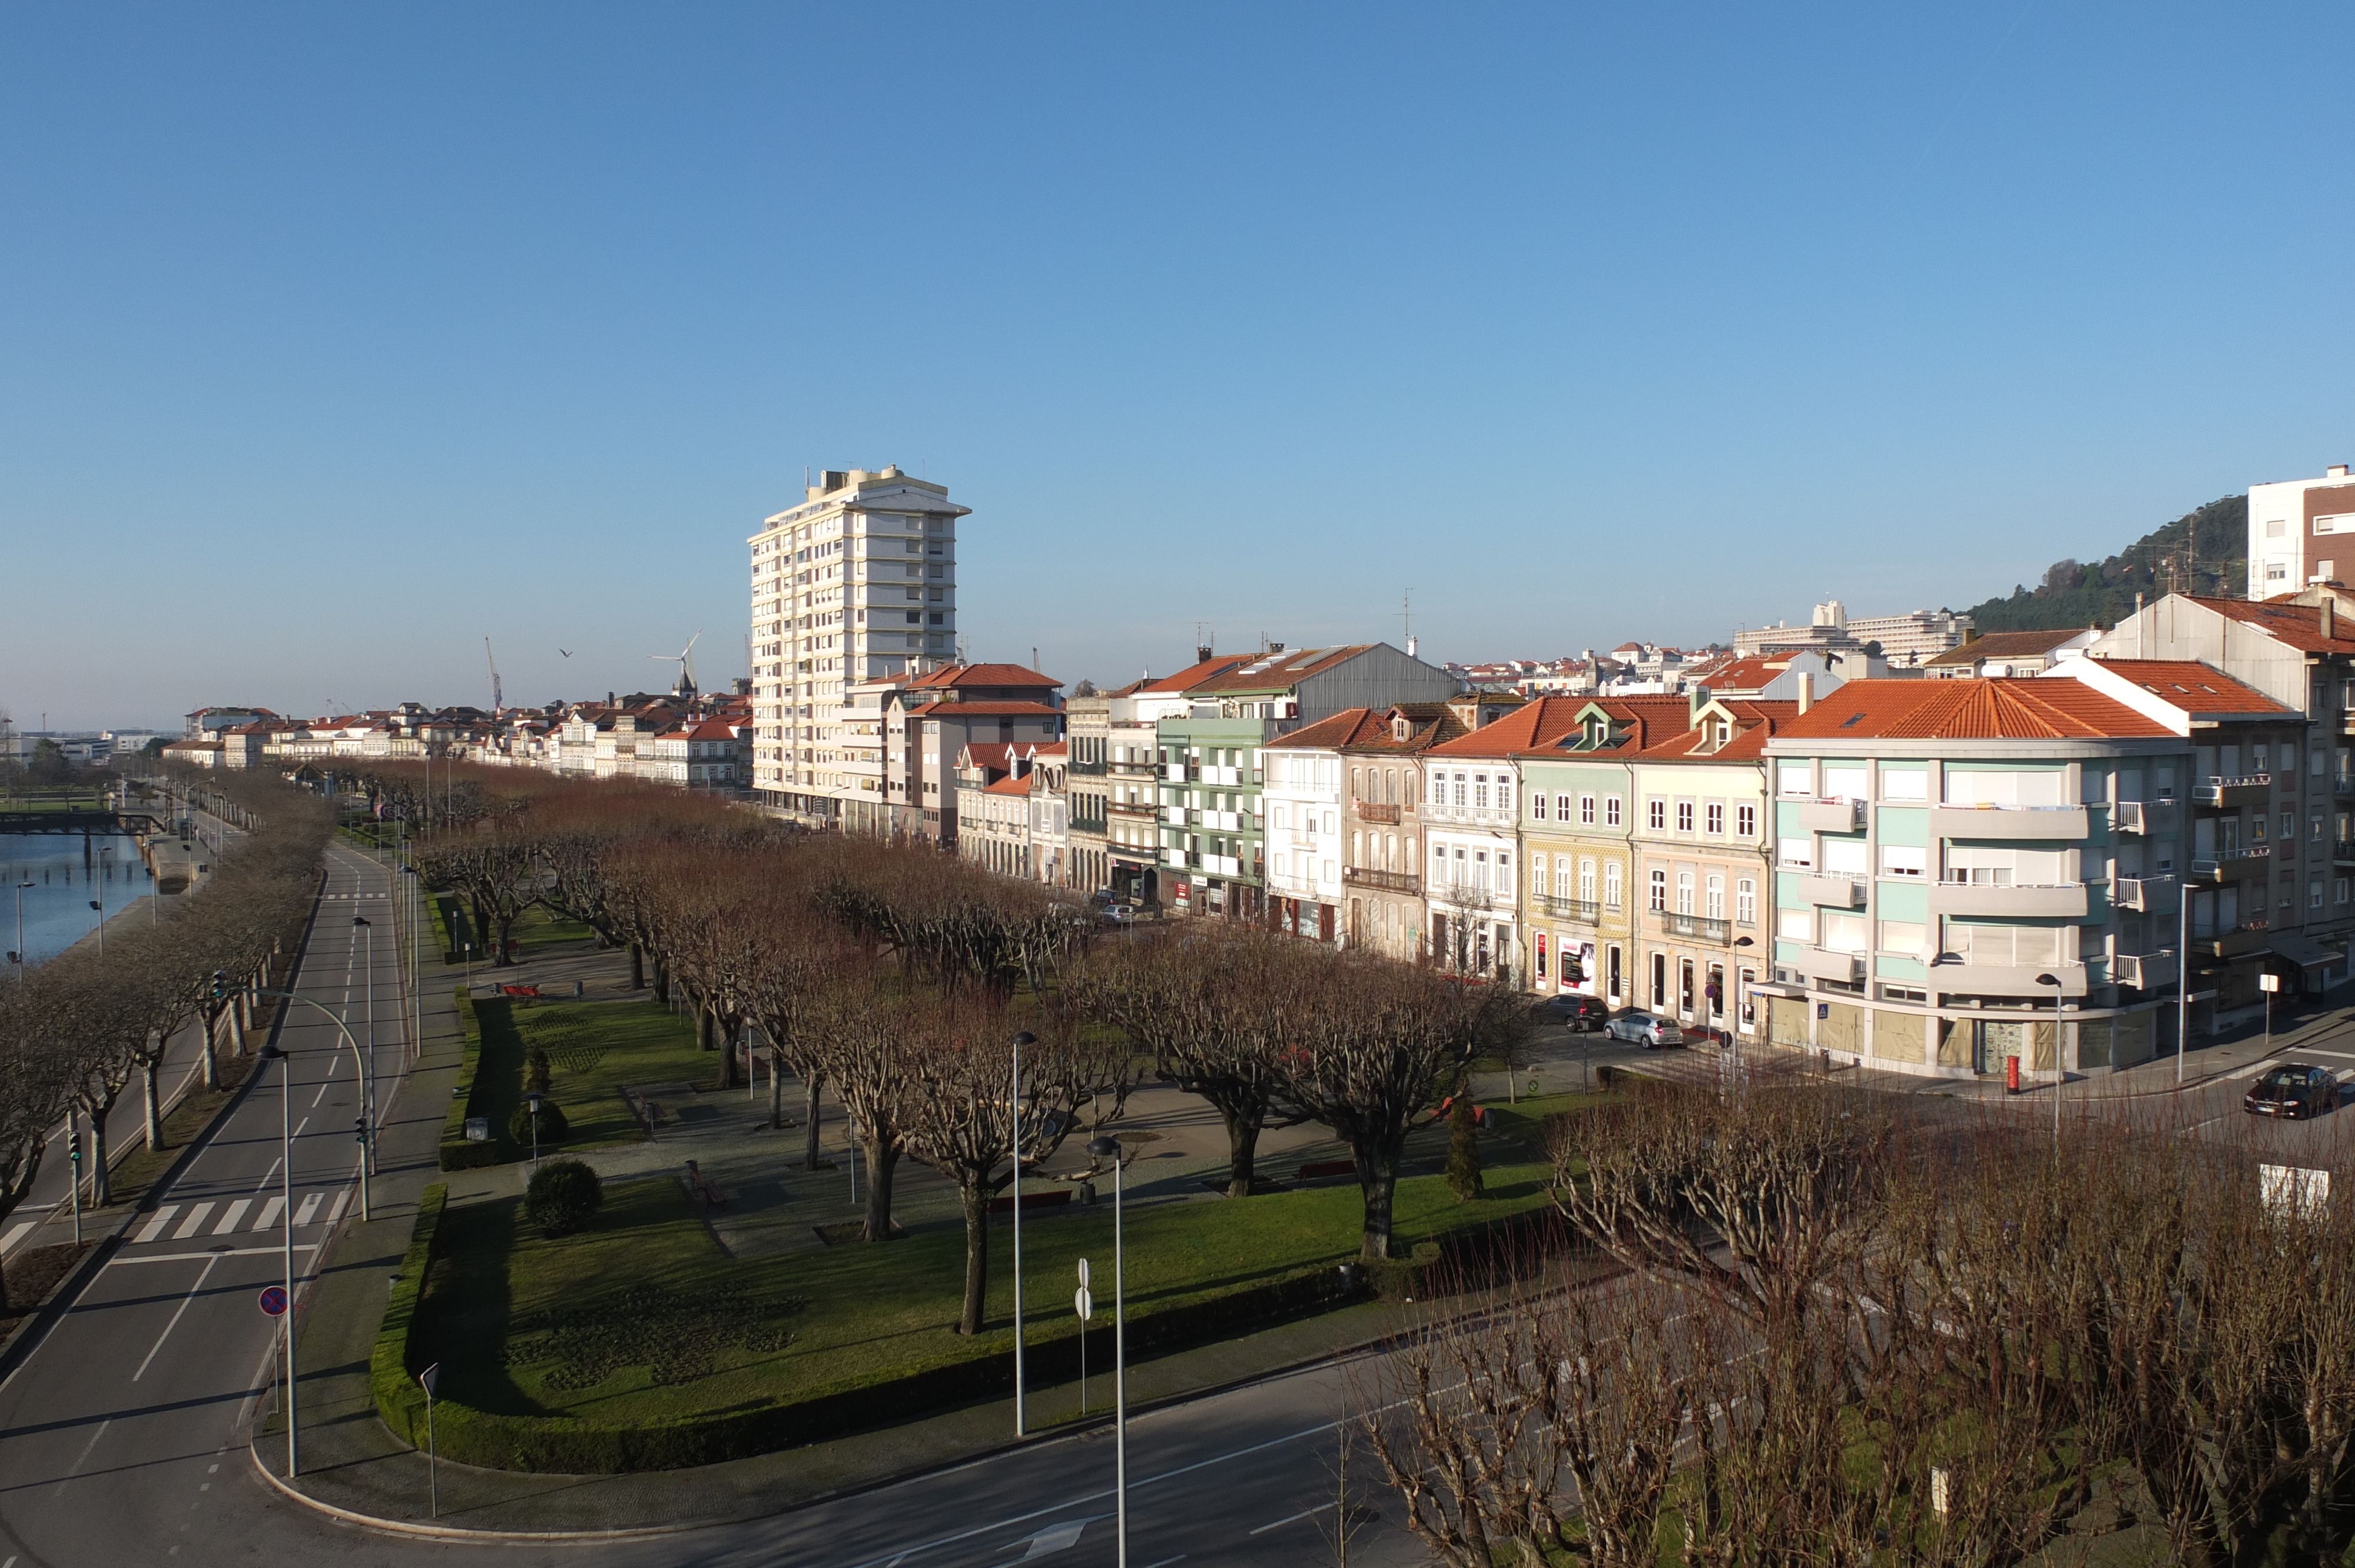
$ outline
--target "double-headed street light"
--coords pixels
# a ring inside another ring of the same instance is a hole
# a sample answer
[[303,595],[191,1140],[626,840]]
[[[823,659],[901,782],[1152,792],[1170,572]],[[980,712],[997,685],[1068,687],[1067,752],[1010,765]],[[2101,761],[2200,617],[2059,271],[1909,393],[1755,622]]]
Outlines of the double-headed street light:
[[1022,1083],[1019,1062],[1021,1047],[1037,1043],[1034,1035],[1026,1031],[1013,1036],[1012,1097],[1010,1106],[1011,1183],[1013,1308],[1015,1339],[1015,1422],[1017,1437],[1025,1436],[1025,1346],[1024,1340],[1020,1212],[1022,1142],[1020,1129]]
[[1128,1568],[1128,1536],[1125,1467],[1124,1297],[1123,1224],[1123,1148],[1117,1139],[1106,1135],[1090,1141],[1086,1151],[1095,1159],[1112,1159],[1115,1183],[1114,1271],[1116,1515],[1116,1568]]
[[354,927],[366,930],[365,946],[367,964],[367,1048],[366,1101],[362,1109],[363,1156],[366,1166],[372,1171],[377,1162],[376,1151],[378,1119],[374,1100],[374,1067],[376,1044],[374,1037],[375,1014],[373,1001],[373,926],[366,917],[355,916],[352,922]]
[[292,1056],[273,1044],[264,1045],[259,1054],[264,1061],[274,1059],[282,1062],[282,1245],[285,1306],[282,1313],[286,1402],[287,1442],[287,1474],[290,1481],[299,1474],[299,1436],[297,1413],[294,1325],[295,1281],[293,1235],[293,1212],[292,1202]]

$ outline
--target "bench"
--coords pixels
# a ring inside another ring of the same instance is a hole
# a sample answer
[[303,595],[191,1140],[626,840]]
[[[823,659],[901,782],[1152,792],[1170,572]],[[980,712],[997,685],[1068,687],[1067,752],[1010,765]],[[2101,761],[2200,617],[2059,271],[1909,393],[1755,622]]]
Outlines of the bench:
[[[1023,1193],[1024,1208],[1030,1209],[1064,1205],[1071,1201],[1074,1190],[1067,1186],[1040,1192]],[[1010,1213],[1013,1207],[1012,1194],[1008,1193],[994,1198],[988,1206],[991,1213]]]
[[681,1179],[691,1197],[711,1208],[725,1208],[730,1197],[701,1173],[697,1160],[687,1160]]
[[1337,1176],[1355,1175],[1357,1169],[1354,1160],[1343,1159],[1302,1164],[1296,1172],[1295,1180],[1305,1181]]

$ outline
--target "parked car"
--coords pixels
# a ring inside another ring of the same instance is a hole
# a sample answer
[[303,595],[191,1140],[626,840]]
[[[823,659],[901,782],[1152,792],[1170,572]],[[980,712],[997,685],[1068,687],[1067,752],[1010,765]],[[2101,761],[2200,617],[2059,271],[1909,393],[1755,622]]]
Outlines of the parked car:
[[1577,994],[1561,994],[1540,1000],[1532,1010],[1540,1022],[1562,1024],[1577,1032],[1600,1031],[1609,1020],[1610,1009],[1600,998]]
[[1608,1022],[1604,1028],[1605,1036],[1613,1039],[1636,1043],[1646,1048],[1680,1046],[1686,1044],[1685,1034],[1674,1020],[1641,1012],[1632,1011]]
[[2340,1100],[2339,1086],[2335,1073],[2327,1067],[2286,1062],[2267,1071],[2253,1086],[2244,1098],[2244,1108],[2251,1114],[2305,1119],[2336,1109]]

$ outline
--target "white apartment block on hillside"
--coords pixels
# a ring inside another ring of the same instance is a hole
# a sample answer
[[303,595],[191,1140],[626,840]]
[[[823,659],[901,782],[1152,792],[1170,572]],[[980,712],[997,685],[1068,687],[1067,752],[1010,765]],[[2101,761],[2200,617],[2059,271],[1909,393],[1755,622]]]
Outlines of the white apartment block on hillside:
[[950,503],[946,490],[888,466],[880,471],[827,471],[801,504],[770,517],[751,539],[753,731],[752,784],[761,803],[811,823],[837,826],[883,815],[872,687],[855,715],[846,700],[853,687],[922,671],[947,661],[955,650],[955,526],[970,509]]
[[2311,581],[2344,581],[2355,577],[2355,483],[2346,464],[2328,466],[2323,478],[2252,484],[2247,494],[2247,599],[2254,601],[2296,593]]

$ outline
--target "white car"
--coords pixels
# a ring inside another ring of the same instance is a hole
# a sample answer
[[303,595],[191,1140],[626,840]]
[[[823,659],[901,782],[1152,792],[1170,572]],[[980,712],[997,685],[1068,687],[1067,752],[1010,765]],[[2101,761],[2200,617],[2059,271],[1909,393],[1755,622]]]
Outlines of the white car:
[[1641,1012],[1630,1012],[1609,1022],[1604,1028],[1607,1038],[1638,1044],[1646,1049],[1682,1045],[1687,1043],[1680,1028],[1673,1020]]

